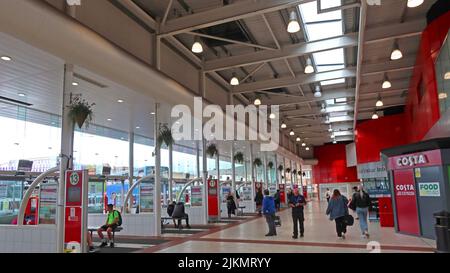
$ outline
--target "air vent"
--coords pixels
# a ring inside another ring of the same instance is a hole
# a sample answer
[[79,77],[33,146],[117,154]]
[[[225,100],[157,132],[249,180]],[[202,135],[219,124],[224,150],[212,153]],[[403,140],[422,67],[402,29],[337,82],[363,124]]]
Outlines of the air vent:
[[82,80],[98,87],[103,88],[107,88],[108,86],[98,82],[85,76],[75,73],[74,72],[74,77],[78,79]]
[[1,96],[0,97],[0,101],[3,101],[11,103],[18,105],[25,106],[32,106],[32,104],[16,100],[8,98]]

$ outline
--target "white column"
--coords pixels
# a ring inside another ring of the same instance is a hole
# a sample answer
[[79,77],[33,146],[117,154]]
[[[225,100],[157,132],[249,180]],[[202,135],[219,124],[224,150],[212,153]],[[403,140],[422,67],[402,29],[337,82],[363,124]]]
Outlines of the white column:
[[[130,125],[129,140],[129,178],[128,176],[129,183],[129,187],[130,189],[134,182],[134,134],[132,130],[132,128]],[[123,211],[125,211],[132,206],[133,202],[133,196],[132,194],[129,201],[129,205],[127,204],[123,204]]]
[[[253,145],[250,141],[250,162],[251,180],[251,196],[252,204],[255,205],[255,203],[253,202],[256,195],[255,188],[255,181],[256,183],[255,174],[255,170],[253,162],[254,161],[253,152]],[[255,208],[255,206],[251,206],[254,208]],[[253,210],[256,211],[256,210],[257,209]]]
[[276,187],[278,190],[279,186],[279,179],[278,179],[279,177],[278,172],[279,174],[278,167],[277,153],[275,151],[274,159],[275,157],[274,162],[275,173]]
[[[198,178],[201,177],[200,168],[200,154],[199,141],[196,141],[196,164],[197,162],[196,167],[197,167],[196,170],[196,174]],[[204,154],[203,152],[203,156],[204,158]]]
[[161,236],[161,205],[160,201],[161,191],[161,176],[160,178],[161,170],[161,150],[160,152],[158,137],[160,129],[159,126],[159,103],[155,103],[155,112],[154,121],[155,119],[154,128],[154,132],[155,154],[155,174],[154,197],[154,222],[155,236]]
[[235,163],[234,156],[235,152],[234,141],[232,141],[231,144],[231,157],[232,173],[231,177],[232,183],[232,193],[235,194],[236,190],[236,182],[235,178],[236,176],[235,167]]
[[73,152],[74,130],[74,124],[68,115],[69,111],[68,107],[71,102],[72,91],[74,91],[74,87],[72,86],[73,78],[73,72],[74,66],[70,64],[66,64],[64,67],[64,80],[63,91],[62,118],[61,142],[60,165],[60,174],[58,190],[57,219],[57,253],[63,253],[64,249],[65,202],[65,188],[66,183],[65,178],[65,173],[68,168],[72,168],[73,164]]
[[[168,184],[169,202],[173,201],[172,193],[173,173],[173,145],[169,145],[169,175]],[[164,203],[167,204],[168,204],[166,198],[164,193]]]
[[[203,181],[204,205],[205,210],[204,211],[206,221],[206,225],[208,222],[208,205],[209,207],[208,201],[207,182],[208,177],[207,164],[206,145],[206,139],[202,137],[202,158],[203,174],[203,178],[202,176]],[[197,143],[197,148],[198,146],[198,141]]]
[[267,190],[269,187],[268,175],[267,164],[268,164],[267,159],[267,154],[266,152],[262,152],[264,153],[263,158],[263,166],[264,176],[264,180],[266,187]]

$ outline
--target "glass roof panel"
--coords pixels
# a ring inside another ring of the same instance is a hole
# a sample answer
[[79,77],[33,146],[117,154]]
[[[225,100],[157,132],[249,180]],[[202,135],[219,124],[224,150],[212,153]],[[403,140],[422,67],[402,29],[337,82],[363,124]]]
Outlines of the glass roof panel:
[[308,35],[309,41],[312,41],[324,39],[338,36],[343,35],[342,25],[342,21],[331,21],[333,22],[316,23],[312,24],[308,24],[307,23],[306,28]]

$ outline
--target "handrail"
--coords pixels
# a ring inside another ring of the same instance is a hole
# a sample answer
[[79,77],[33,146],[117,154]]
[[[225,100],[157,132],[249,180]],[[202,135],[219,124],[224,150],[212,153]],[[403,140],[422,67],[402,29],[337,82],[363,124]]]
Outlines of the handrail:
[[131,206],[127,205],[128,203],[128,201],[133,191],[141,182],[150,178],[154,178],[154,174],[150,174],[152,175],[145,176],[137,180],[129,189],[127,193],[126,197],[122,206],[122,213],[126,214],[125,206],[129,207],[127,208],[130,209],[131,209]]
[[185,185],[182,189],[177,198],[177,203],[180,202],[181,197],[186,189],[187,189],[187,187],[196,182],[203,182],[203,178],[196,178],[194,179],[193,179],[187,183]]
[[[61,168],[58,166],[53,168],[52,168],[41,174],[35,179],[29,187],[24,196],[21,203],[18,214],[18,218],[17,225],[21,226],[22,225],[23,225],[25,210],[28,203],[29,199],[35,188],[38,185],[47,177],[54,173],[58,172]],[[57,189],[60,190],[62,189]]]

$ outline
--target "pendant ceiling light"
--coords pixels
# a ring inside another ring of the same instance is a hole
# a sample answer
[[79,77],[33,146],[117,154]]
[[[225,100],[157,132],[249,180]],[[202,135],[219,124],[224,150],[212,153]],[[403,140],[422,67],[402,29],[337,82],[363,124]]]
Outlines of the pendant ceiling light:
[[300,31],[300,25],[298,21],[297,15],[295,11],[293,11],[290,13],[290,17],[288,25],[287,30],[289,33],[295,33]]
[[304,69],[305,74],[310,74],[315,72],[313,65],[312,67],[312,62],[310,58],[308,58],[306,64],[305,71]]
[[203,47],[201,43],[200,44],[200,39],[197,37],[195,37],[194,44],[192,46],[192,52],[198,54],[203,52]]
[[234,73],[233,72],[232,77],[230,81],[230,85],[235,86],[239,85],[239,80],[236,76],[236,73]]
[[407,2],[407,6],[410,8],[414,8],[419,6],[423,4],[424,0],[408,0]]
[[328,131],[329,132],[333,132],[333,130],[330,124]]
[[322,93],[319,86],[316,86],[315,90],[314,97],[319,98],[322,96]]
[[382,107],[384,104],[382,100],[381,95],[378,96],[378,101],[376,103],[377,108],[378,107]]
[[303,142],[302,145],[304,148],[306,145],[306,143]]
[[281,127],[282,129],[286,129],[287,127],[288,126],[284,123],[286,122],[282,122]]
[[379,118],[378,114],[375,112],[374,112],[372,116],[372,119],[375,120]]
[[326,110],[326,105],[323,103],[321,107],[321,113],[326,113],[327,109]]
[[262,103],[260,98],[256,98],[254,102],[255,107],[256,106],[260,106]]
[[382,85],[382,87],[383,89],[387,89],[392,87],[392,85],[387,76],[387,74],[385,74],[384,79]]
[[292,136],[296,135],[295,134],[295,133],[292,129],[290,132],[291,137]]
[[397,42],[397,40],[394,44],[394,48],[391,54],[391,60],[398,60],[402,58],[403,56],[402,52],[401,51]]
[[297,137],[296,141],[299,142],[301,141],[301,138],[299,137]]
[[275,119],[276,117],[277,116],[273,113],[271,113],[269,117],[271,119]]

